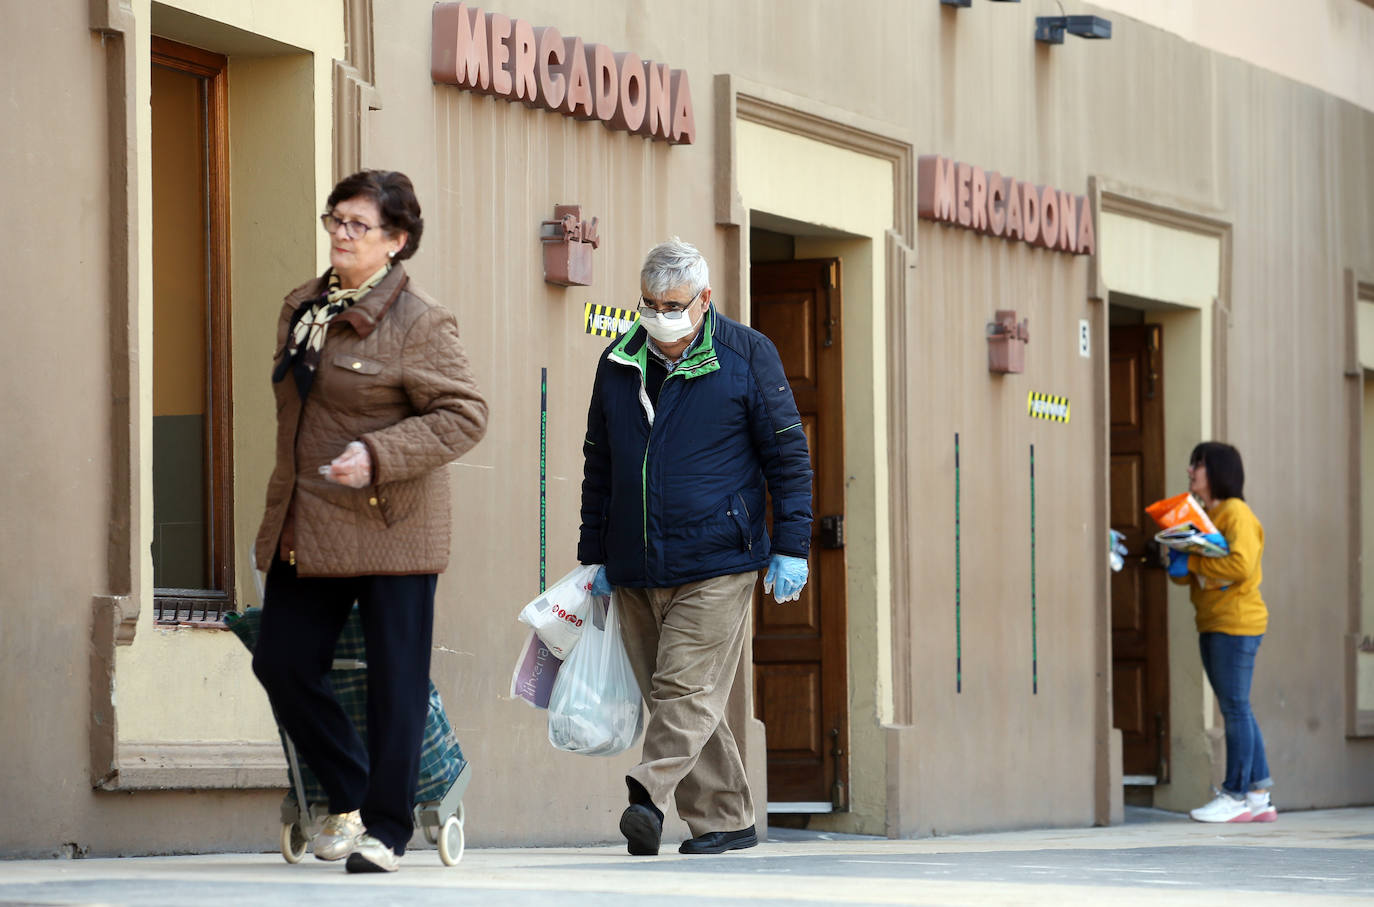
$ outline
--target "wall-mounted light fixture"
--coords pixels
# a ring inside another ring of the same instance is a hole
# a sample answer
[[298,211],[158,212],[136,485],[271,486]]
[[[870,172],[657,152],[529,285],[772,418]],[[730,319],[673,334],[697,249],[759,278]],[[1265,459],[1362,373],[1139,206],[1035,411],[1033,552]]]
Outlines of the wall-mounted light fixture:
[[593,279],[592,250],[599,248],[598,218],[593,217],[590,222],[582,220],[581,205],[555,205],[554,219],[541,222],[540,239],[543,246],[544,279],[549,283],[561,286],[591,286]]
[[972,3],[972,0],[940,0],[941,5],[963,8],[971,7]]
[[1062,15],[1036,18],[1035,40],[1042,43],[1053,44],[1063,44],[1065,32],[1084,38],[1099,39],[1111,39],[1111,21],[1094,15]]
[[1025,372],[1025,348],[1029,340],[1028,318],[1017,323],[1015,310],[996,310],[993,321],[987,324],[988,360],[989,371],[998,374],[1017,374]]

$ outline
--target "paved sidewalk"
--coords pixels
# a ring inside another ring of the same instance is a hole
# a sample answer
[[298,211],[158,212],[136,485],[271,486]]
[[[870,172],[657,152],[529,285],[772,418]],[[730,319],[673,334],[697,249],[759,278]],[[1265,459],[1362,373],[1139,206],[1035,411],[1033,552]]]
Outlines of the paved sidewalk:
[[471,849],[456,868],[444,868],[433,851],[411,850],[394,876],[348,876],[340,866],[312,860],[290,867],[276,853],[80,860],[0,861],[0,905],[274,906],[279,905],[396,905],[598,907],[791,904],[796,905],[923,905],[1002,904],[1091,905],[1198,904],[1374,904],[1374,808],[1285,813],[1272,825],[1201,825],[1171,813],[1130,809],[1127,824],[1113,828],[1061,829],[952,836],[903,841],[775,829],[772,840],[751,850],[714,857],[683,857],[669,841],[659,858],[628,858],[622,846]]

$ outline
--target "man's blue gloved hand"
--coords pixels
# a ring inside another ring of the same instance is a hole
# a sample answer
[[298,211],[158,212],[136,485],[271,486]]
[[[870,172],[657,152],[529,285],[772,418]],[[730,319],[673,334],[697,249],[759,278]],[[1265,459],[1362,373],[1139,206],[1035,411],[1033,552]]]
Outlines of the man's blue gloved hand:
[[592,595],[597,596],[610,596],[612,593],[612,587],[607,578],[606,570],[604,566],[599,566],[592,583],[591,590]]
[[1229,552],[1229,546],[1225,538],[1219,533],[1210,533],[1203,535],[1203,539],[1218,546],[1224,552]]
[[764,579],[764,588],[765,594],[772,592],[776,602],[781,603],[797,600],[808,577],[808,560],[801,558],[774,553]]
[[1186,578],[1190,572],[1188,567],[1189,557],[1187,553],[1169,548],[1168,555],[1168,572],[1170,576],[1177,578]]

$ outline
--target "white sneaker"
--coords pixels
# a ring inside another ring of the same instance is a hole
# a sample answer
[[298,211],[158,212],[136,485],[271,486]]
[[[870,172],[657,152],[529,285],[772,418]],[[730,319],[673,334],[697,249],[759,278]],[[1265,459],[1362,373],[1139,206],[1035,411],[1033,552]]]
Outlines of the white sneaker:
[[1194,821],[1213,823],[1241,823],[1251,821],[1251,813],[1245,798],[1236,799],[1224,793],[1218,792],[1217,796],[1208,804],[1190,811],[1189,815]]
[[1246,796],[1246,801],[1251,817],[1250,822],[1275,822],[1277,818],[1277,812],[1271,801],[1268,791],[1262,792],[1249,792]]
[[392,872],[397,870],[400,859],[393,850],[371,835],[364,834],[358,840],[353,851],[349,856],[346,865],[346,870],[351,873]]
[[336,861],[342,859],[352,852],[357,840],[364,830],[359,811],[355,810],[351,812],[327,815],[321,833],[314,838],[312,850],[316,858],[325,861]]

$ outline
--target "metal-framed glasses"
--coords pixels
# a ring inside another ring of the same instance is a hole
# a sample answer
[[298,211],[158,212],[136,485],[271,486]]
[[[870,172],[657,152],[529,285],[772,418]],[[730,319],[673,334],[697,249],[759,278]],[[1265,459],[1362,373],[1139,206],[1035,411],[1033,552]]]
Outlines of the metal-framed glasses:
[[669,301],[657,302],[643,296],[639,297],[637,308],[641,315],[653,313],[668,321],[677,321],[683,318],[687,309],[695,302],[705,287],[696,292],[691,299],[684,303],[678,303]]
[[331,235],[335,234],[341,224],[348,238],[352,240],[360,240],[374,227],[360,221],[346,221],[339,218],[331,212],[320,215],[320,221],[325,232]]

